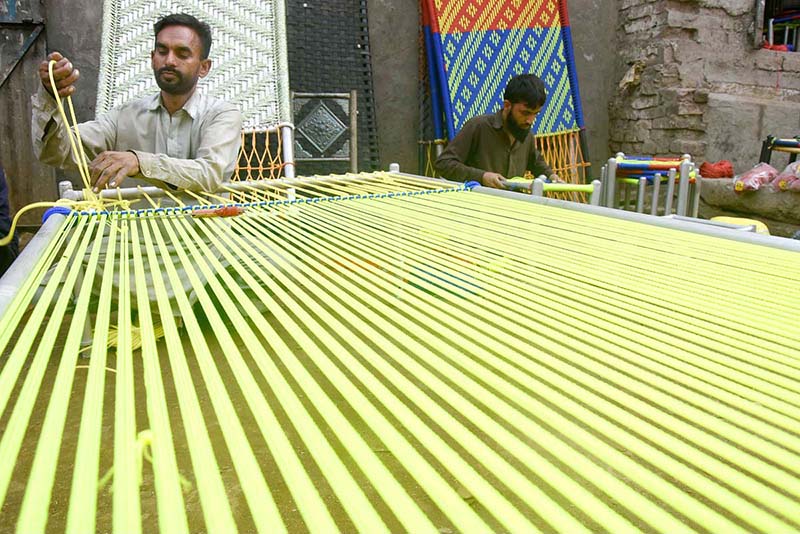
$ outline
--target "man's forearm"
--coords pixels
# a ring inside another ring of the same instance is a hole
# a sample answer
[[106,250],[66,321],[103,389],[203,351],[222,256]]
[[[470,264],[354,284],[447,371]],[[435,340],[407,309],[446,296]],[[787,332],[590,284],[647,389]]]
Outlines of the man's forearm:
[[478,169],[468,166],[456,159],[446,158],[440,157],[435,163],[436,170],[445,178],[449,180],[462,182],[471,181],[476,181],[480,182],[485,170]]
[[238,160],[241,142],[241,116],[237,109],[229,109],[217,115],[205,129],[194,159],[184,159],[171,157],[164,154],[156,154],[135,150],[139,163],[140,173],[143,178],[169,184],[177,188],[198,191],[217,191],[224,180],[228,179],[234,170]]
[[32,98],[32,118],[31,131],[34,154],[39,160],[46,164],[61,168],[75,168],[75,162],[71,156],[71,148],[66,130],[57,116],[57,108],[52,96],[47,94],[41,87],[38,92]]
[[[67,127],[60,116],[55,99],[41,87],[38,92],[32,97],[32,142],[35,156],[44,163],[63,169],[77,169],[78,163],[78,156],[74,151],[78,149],[77,138],[74,150],[70,141]],[[80,141],[87,164],[100,153],[110,149],[114,136],[116,114],[110,113],[101,117],[97,120],[85,122],[79,125]]]
[[207,159],[186,159],[174,158],[161,154],[156,154],[139,151],[133,151],[139,160],[140,174],[145,179],[168,184],[180,189],[212,192],[217,190],[227,176],[224,162]]

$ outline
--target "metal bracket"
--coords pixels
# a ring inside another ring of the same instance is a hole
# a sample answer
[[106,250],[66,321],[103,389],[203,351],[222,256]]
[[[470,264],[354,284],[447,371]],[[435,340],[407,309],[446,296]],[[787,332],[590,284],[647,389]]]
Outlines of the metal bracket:
[[44,28],[44,23],[16,22],[3,22],[1,26],[30,26],[32,23],[35,27],[32,32],[23,43],[19,51],[18,51],[9,67],[2,74],[0,78],[0,89],[3,86],[14,70],[41,33]]

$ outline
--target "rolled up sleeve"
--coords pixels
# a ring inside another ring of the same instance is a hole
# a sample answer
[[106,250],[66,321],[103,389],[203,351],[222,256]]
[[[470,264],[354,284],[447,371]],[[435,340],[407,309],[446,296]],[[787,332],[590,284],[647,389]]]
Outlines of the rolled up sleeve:
[[87,163],[93,160],[95,156],[106,150],[110,150],[115,141],[116,124],[116,112],[112,111],[93,121],[86,122],[79,125],[80,139],[74,138],[76,144],[74,148],[70,140],[68,131],[59,113],[55,99],[40,86],[38,92],[32,96],[32,126],[31,131],[34,154],[43,163],[56,167],[75,170],[78,166],[77,141],[83,148]]
[[475,149],[473,145],[476,141],[475,124],[468,122],[464,127],[448,144],[445,149],[436,160],[434,165],[437,172],[449,180],[465,182],[470,181],[476,181],[480,183],[485,170],[470,166],[466,163]]

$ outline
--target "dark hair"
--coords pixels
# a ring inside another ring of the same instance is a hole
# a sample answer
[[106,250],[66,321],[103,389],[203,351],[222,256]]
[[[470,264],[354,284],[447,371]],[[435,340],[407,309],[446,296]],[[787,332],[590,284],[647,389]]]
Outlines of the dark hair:
[[523,74],[513,77],[507,84],[504,94],[504,100],[508,100],[513,104],[522,102],[533,108],[537,108],[543,106],[546,100],[547,95],[544,83],[536,76],[532,74]]
[[211,29],[209,25],[186,13],[177,13],[163,16],[156,21],[153,27],[156,39],[163,28],[170,26],[185,26],[195,31],[200,38],[202,45],[202,55],[201,59],[208,59],[212,43]]

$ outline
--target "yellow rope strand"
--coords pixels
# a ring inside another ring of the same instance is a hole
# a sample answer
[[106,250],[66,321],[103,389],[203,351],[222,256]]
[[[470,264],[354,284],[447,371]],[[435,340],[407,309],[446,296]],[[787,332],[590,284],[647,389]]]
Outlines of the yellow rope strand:
[[[383,531],[486,530],[544,531],[631,530],[789,531],[798,529],[800,442],[800,332],[785,328],[799,313],[795,253],[470,192],[380,196],[394,191],[421,192],[438,184],[379,173],[279,181],[265,192],[248,188],[243,199],[285,198],[290,187],[301,201],[248,207],[240,217],[199,219],[175,210],[69,216],[47,259],[55,265],[40,298],[27,308],[47,266],[35,269],[14,314],[0,324],[0,410],[8,420],[0,440],[0,502],[24,502],[18,518],[12,505],[8,518],[26,533],[61,527],[47,517],[57,504],[53,490],[71,482],[67,531],[107,529],[136,533],[153,526],[140,516],[156,509],[161,532],[234,528]],[[102,513],[96,491],[98,470],[112,460],[102,424],[113,411],[113,516]],[[97,344],[84,387],[71,378],[85,323],[91,324]],[[98,400],[106,380],[104,337],[113,337],[113,311],[119,340],[113,396]],[[136,402],[145,401],[151,434],[137,453]],[[774,268],[756,276],[740,267],[755,257]],[[189,469],[198,493],[183,499],[181,471]],[[133,316],[141,327],[141,358],[133,357]],[[81,411],[81,427],[63,427],[70,407]],[[139,486],[151,457],[153,487]],[[18,469],[28,483],[22,491],[10,485]],[[218,198],[194,194],[191,202],[214,203]],[[153,492],[155,500],[139,501],[141,491]],[[59,436],[75,429],[75,442]],[[323,201],[330,194],[354,198]],[[154,338],[160,322],[166,337]],[[21,454],[36,449],[32,461]]]
[[[91,187],[90,174],[86,160],[79,131],[70,94],[66,98],[73,122],[71,126],[67,118],[57,86],[54,79],[53,68],[57,61],[51,60],[48,64],[48,70],[51,86],[58,110],[63,122],[71,147],[76,160],[76,164],[83,180],[85,190],[91,195]],[[72,131],[73,127],[75,131],[74,136]]]

